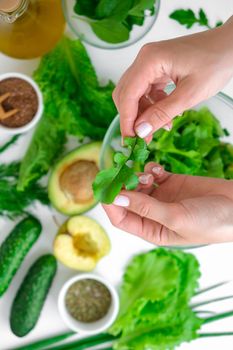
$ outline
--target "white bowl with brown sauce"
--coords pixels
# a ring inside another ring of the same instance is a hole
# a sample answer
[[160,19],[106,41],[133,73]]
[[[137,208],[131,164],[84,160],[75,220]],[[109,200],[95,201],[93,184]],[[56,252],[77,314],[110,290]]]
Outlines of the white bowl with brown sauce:
[[[70,329],[82,335],[88,335],[101,333],[108,329],[113,323],[118,315],[119,307],[119,297],[115,288],[104,278],[98,275],[90,273],[78,275],[68,280],[63,286],[59,294],[58,301],[58,309],[63,320]],[[100,298],[106,298],[104,300]]]
[[2,133],[11,135],[24,133],[30,130],[37,124],[41,117],[43,112],[43,99],[42,94],[38,86],[33,79],[26,75],[20,73],[12,72],[0,75],[0,132]]

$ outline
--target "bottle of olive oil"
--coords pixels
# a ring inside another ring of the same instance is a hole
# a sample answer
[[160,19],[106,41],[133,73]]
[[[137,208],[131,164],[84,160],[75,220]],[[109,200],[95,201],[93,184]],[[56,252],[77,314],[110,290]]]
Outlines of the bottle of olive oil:
[[62,9],[61,0],[0,0],[0,51],[9,56],[16,58],[27,59],[39,57],[53,48],[63,33],[65,24]]

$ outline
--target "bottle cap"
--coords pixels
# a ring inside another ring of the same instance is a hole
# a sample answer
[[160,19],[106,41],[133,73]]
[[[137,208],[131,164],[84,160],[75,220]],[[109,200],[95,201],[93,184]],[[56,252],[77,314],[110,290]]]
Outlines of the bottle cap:
[[4,12],[8,12],[9,13],[15,11],[21,4],[22,0],[0,0],[0,11]]

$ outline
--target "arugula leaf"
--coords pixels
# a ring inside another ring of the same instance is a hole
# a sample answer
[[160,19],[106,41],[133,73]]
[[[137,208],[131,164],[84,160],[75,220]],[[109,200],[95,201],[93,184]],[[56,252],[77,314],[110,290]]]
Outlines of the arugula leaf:
[[125,146],[128,147],[126,154],[120,152],[115,154],[114,159],[115,167],[109,169],[103,170],[97,174],[96,178],[93,184],[93,189],[95,198],[99,201],[103,203],[109,204],[113,202],[115,198],[124,185],[127,190],[132,190],[136,188],[138,184],[138,178],[134,171],[134,167],[130,167],[132,161],[138,166],[144,163],[149,155],[146,144],[144,140],[137,137],[134,138],[125,138],[124,141]]
[[28,149],[22,161],[18,185],[18,190],[23,190],[32,183],[48,172],[49,169],[59,157],[63,151],[66,141],[68,135],[74,135],[81,139],[86,136],[94,140],[99,140],[103,138],[109,125],[116,114],[116,109],[112,100],[112,91],[114,87],[113,83],[109,82],[106,86],[100,86],[94,69],[83,45],[78,39],[74,41],[64,37],[52,51],[43,57],[39,66],[33,76],[39,85],[43,93],[44,103],[44,113],[35,131]]
[[4,144],[5,145],[0,146],[0,153],[2,153],[7,150],[10,146],[16,143],[18,139],[21,135],[15,135],[11,138],[9,138],[11,139]]
[[199,24],[203,26],[205,26],[209,28],[210,27],[209,24],[207,16],[202,8],[201,10],[200,8],[199,13]]
[[[206,14],[202,8],[201,7],[197,15],[195,15],[194,11],[190,9],[180,9],[176,10],[169,15],[170,18],[175,20],[181,24],[182,25],[186,26],[187,29],[191,28],[194,24],[198,24],[201,26],[207,27],[209,29],[213,28],[209,25],[209,21]],[[216,27],[222,25],[222,21],[218,21],[215,26]]]
[[123,282],[120,291],[120,312],[116,321],[110,329],[109,334],[118,335],[119,339],[114,342],[114,349],[136,349],[140,350],[146,348],[162,350],[171,349],[185,341],[189,341],[198,337],[197,331],[203,323],[190,308],[189,304],[198,286],[198,280],[200,276],[199,265],[195,257],[182,251],[168,250],[161,248],[134,257],[131,261],[126,269],[123,278]]
[[25,214],[26,210],[28,206],[34,203],[34,201],[39,201],[43,204],[48,205],[49,201],[46,189],[39,184],[35,183],[29,187],[27,190],[22,192],[17,190],[17,180],[19,172],[19,168],[20,164],[17,162],[13,162],[8,164],[0,164],[0,216],[5,216],[12,220],[16,218]]

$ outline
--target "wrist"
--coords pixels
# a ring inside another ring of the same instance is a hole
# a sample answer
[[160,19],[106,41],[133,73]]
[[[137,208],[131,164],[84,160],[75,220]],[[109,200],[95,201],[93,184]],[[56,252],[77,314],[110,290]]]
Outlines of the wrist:
[[222,57],[224,62],[228,67],[232,69],[232,74],[233,72],[233,22],[233,16],[232,16],[221,26],[213,30],[216,34],[216,41],[217,39],[219,45],[219,49],[221,50]]

